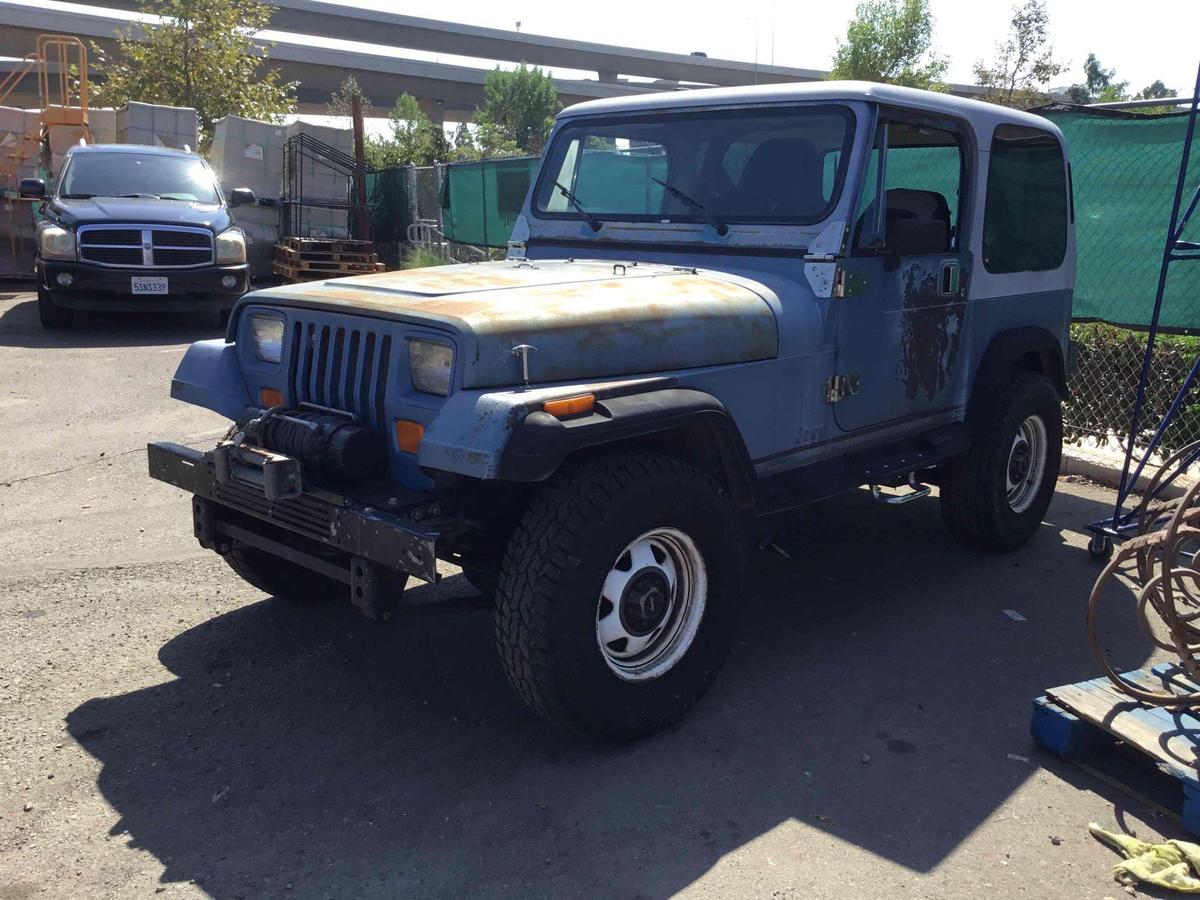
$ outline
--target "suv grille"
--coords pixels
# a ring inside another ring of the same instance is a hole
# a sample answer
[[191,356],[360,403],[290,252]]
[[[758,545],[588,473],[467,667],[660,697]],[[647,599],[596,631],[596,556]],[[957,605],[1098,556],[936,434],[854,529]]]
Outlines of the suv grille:
[[385,402],[393,337],[368,330],[296,321],[292,329],[289,369],[290,396],[297,402],[309,402],[354,413],[365,426],[382,429],[385,420]]
[[78,232],[80,260],[106,266],[149,268],[180,268],[210,265],[214,259],[212,236],[206,229],[181,227],[132,228],[128,226],[82,226]]

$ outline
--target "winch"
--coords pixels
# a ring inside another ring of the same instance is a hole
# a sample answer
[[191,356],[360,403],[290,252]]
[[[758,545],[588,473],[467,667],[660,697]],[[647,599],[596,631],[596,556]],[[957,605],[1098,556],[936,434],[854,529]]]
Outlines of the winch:
[[310,404],[301,404],[299,408],[248,409],[235,430],[242,436],[244,443],[297,459],[302,463],[306,480],[320,482],[343,482],[368,479],[381,473],[386,466],[387,452],[384,436],[357,423],[350,413]]

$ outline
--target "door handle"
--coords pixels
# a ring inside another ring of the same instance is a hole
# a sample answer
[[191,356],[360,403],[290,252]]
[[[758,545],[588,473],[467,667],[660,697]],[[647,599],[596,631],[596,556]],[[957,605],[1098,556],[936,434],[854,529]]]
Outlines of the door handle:
[[944,295],[953,295],[958,294],[960,290],[961,274],[961,268],[959,262],[947,262],[942,265],[940,282],[941,292]]

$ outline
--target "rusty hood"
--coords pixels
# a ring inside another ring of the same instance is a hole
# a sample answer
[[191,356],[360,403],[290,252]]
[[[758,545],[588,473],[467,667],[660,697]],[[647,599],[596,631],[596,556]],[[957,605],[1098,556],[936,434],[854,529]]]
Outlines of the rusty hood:
[[390,318],[454,333],[463,388],[513,385],[521,381],[521,364],[512,347],[525,343],[537,349],[529,354],[530,380],[539,383],[665,371],[759,360],[777,355],[778,337],[775,316],[766,299],[769,290],[752,281],[723,273],[658,265],[568,260],[526,262],[509,261],[408,270],[267,289],[247,299],[279,306],[297,305]]

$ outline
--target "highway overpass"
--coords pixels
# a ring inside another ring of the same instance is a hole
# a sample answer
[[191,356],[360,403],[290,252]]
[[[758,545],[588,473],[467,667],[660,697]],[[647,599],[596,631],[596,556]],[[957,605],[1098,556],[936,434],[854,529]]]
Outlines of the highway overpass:
[[[286,34],[269,48],[269,59],[285,80],[299,82],[299,112],[324,114],[329,95],[352,73],[366,94],[381,108],[389,108],[400,93],[411,93],[435,120],[467,121],[482,100],[482,88],[487,72],[496,62],[525,62],[546,67],[596,73],[596,78],[555,78],[562,106],[597,98],[710,85],[727,86],[759,83],[820,80],[826,74],[821,71],[614,46],[441,21],[314,0],[271,0],[276,8],[270,30]],[[130,12],[139,8],[135,0],[104,0],[104,7],[83,7],[46,0],[0,0],[0,56],[20,57],[31,50],[40,33],[76,34],[111,50],[116,29],[130,22]],[[477,59],[481,64],[475,66],[407,58],[400,54],[319,45],[321,38]],[[36,84],[27,78],[23,94],[9,99],[11,105],[37,106]],[[978,94],[979,87],[952,84],[953,93]]]

